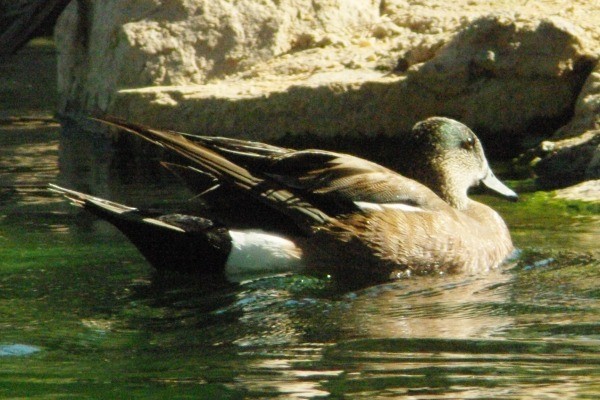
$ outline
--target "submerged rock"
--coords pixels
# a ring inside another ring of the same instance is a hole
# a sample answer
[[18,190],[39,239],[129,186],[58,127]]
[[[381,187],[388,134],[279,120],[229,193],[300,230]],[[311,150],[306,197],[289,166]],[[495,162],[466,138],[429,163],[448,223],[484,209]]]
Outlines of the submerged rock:
[[[59,21],[56,32],[59,60],[60,112],[101,111],[155,126],[190,132],[271,140],[287,135],[313,134],[319,137],[398,135],[409,131],[414,122],[432,115],[446,115],[460,120],[477,130],[487,148],[515,156],[523,146],[538,143],[575,117],[567,126],[578,126],[579,121],[591,119],[598,113],[585,111],[587,94],[597,92],[595,80],[587,77],[598,60],[600,10],[583,0],[571,2],[568,8],[554,2],[502,2],[492,8],[465,0],[449,4],[440,0],[411,1],[285,0],[276,2],[179,0],[138,2],[131,0],[72,2]],[[583,151],[587,161],[575,162],[578,176],[594,176],[600,155]],[[554,151],[542,153],[539,171],[562,149],[557,141]],[[557,169],[548,167],[550,177]]]

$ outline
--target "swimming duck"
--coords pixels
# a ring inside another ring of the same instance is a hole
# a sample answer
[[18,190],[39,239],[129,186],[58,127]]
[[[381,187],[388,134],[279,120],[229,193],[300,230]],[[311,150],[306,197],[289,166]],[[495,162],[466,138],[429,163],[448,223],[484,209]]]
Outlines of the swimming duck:
[[235,230],[201,216],[174,214],[158,215],[53,185],[54,190],[117,226],[158,269],[223,270],[230,274],[259,269],[275,271],[300,268],[333,274],[344,279],[387,279],[415,273],[446,272],[476,272],[498,267],[513,250],[510,234],[502,218],[492,208],[468,198],[468,189],[479,184],[513,201],[518,196],[495,177],[488,164],[480,141],[468,127],[453,119],[433,117],[418,123],[413,128],[409,144],[411,151],[404,175],[367,160],[351,155],[321,150],[296,150],[255,142],[229,138],[198,136],[148,128],[112,117],[103,117],[96,120],[138,136],[183,157],[185,164],[163,164],[179,175],[198,193],[211,191],[221,186],[238,193],[239,212],[244,214],[244,204],[250,198],[267,206],[297,233],[291,236],[257,230]]

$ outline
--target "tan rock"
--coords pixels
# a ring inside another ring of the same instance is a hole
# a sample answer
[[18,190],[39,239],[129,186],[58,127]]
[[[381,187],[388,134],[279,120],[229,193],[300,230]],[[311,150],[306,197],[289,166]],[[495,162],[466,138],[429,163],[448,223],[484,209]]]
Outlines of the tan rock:
[[600,202],[600,180],[591,180],[566,188],[555,191],[557,197],[564,199],[571,200],[579,200],[593,202]]
[[598,144],[593,152],[592,157],[585,171],[585,175],[587,179],[594,179],[600,177],[600,144]]
[[[593,56],[577,28],[565,21],[556,19],[522,22],[510,16],[495,15],[477,19],[446,44],[433,51],[434,57],[425,63],[416,63],[402,76],[392,76],[361,66],[360,59],[341,67],[337,62],[349,56],[347,47],[328,49],[325,53],[319,48],[305,50],[300,54],[286,55],[225,79],[201,85],[132,89],[119,92],[110,111],[151,124],[186,131],[270,140],[288,134],[314,133],[324,136],[344,134],[394,134],[408,131],[415,121],[431,115],[447,115],[461,120],[486,135],[499,133],[517,135],[523,135],[540,120],[561,120],[571,112],[574,100],[588,72]],[[362,55],[374,50],[363,44]],[[264,64],[268,64],[270,75],[265,72]]]
[[575,110],[575,118],[554,137],[555,146],[535,154],[541,172],[553,157],[584,155],[577,163],[577,177],[596,176],[599,156],[594,142],[586,142],[584,151],[569,153],[561,140],[586,141],[576,136],[598,126],[598,71],[585,80],[598,57],[600,6],[587,0],[574,0],[567,3],[550,0],[527,1],[505,0],[496,1],[394,0],[377,1],[329,0],[232,1],[223,0],[91,0],[73,2],[63,14],[55,31],[59,55],[59,88],[62,112],[101,110],[152,125],[191,132],[236,136],[270,140],[289,134],[313,133],[322,136],[396,134],[408,131],[416,120],[435,114],[458,118],[478,131],[488,146],[495,142],[517,142],[527,134],[547,135],[566,121]]
[[598,158],[597,152],[600,145],[600,130],[586,132],[582,135],[555,142],[552,150],[544,154],[540,161],[535,166],[535,170],[541,183],[549,187],[560,187],[573,184],[586,179],[596,179],[600,176],[597,162]]
[[543,152],[545,156],[541,162],[536,166],[536,171],[540,176],[541,180],[558,184],[562,182],[572,183],[584,179],[600,179],[600,62],[587,79],[581,91],[575,104],[574,116],[570,122],[556,132],[553,138],[551,151]]
[[587,131],[600,129],[600,63],[598,63],[585,82],[575,104],[574,115],[570,122],[555,133],[554,138],[556,140],[577,136]]
[[560,118],[569,113],[572,108],[573,99],[579,91],[582,81],[587,75],[595,56],[583,32],[565,20],[556,18],[523,21],[511,15],[494,15],[480,18],[471,23],[438,52],[435,58],[414,71],[410,71],[407,82],[426,99],[418,108],[423,110],[422,114],[437,113],[456,117],[473,127],[495,132],[523,134],[539,120]]
[[105,0],[73,1],[59,19],[56,30],[56,38],[59,51],[59,90],[62,98],[61,109],[110,109],[114,95],[118,89],[162,85],[180,85],[199,84],[243,70],[255,64],[289,52],[301,50],[336,36],[350,36],[344,32],[360,31],[371,25],[379,12],[375,0],[357,2],[350,0],[288,0],[274,1],[242,0],[234,2],[223,0],[169,0],[163,1]]

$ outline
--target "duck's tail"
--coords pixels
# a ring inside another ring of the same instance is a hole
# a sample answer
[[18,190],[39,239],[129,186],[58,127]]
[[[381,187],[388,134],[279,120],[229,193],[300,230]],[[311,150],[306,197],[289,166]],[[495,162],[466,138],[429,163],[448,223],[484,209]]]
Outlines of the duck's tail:
[[52,184],[49,184],[50,190],[66,197],[73,204],[84,209],[114,225],[129,239],[146,259],[158,270],[169,270],[191,272],[218,273],[223,271],[232,246],[231,239],[228,229],[207,218],[180,214],[163,214],[156,212],[148,212]]
[[138,136],[148,141],[182,156],[190,162],[190,171],[193,172],[193,168],[197,168],[212,175],[220,182],[253,196],[265,204],[291,219],[303,232],[309,234],[314,231],[314,227],[332,221],[331,217],[294,193],[268,177],[253,172],[231,161],[224,156],[198,142],[191,141],[179,133],[172,131],[157,130],[109,116],[103,116],[92,119]]

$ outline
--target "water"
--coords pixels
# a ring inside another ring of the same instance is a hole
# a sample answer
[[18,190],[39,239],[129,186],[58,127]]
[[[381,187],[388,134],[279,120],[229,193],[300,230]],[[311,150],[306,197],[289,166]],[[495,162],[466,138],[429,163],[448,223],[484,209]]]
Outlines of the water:
[[510,225],[517,246],[522,250],[520,257],[504,269],[476,276],[421,277],[355,291],[337,287],[334,282],[301,275],[277,276],[233,284],[179,276],[158,276],[116,230],[71,206],[45,189],[46,182],[58,182],[132,204],[180,204],[188,194],[155,170],[131,177],[121,163],[114,164],[96,139],[62,141],[58,125],[5,124],[0,135],[0,353],[0,398],[157,398],[310,398],[509,399],[522,398],[591,399],[600,397],[600,273],[597,244],[600,237],[600,219],[596,208],[555,202],[540,194],[524,194],[525,200],[515,204],[492,200]]

